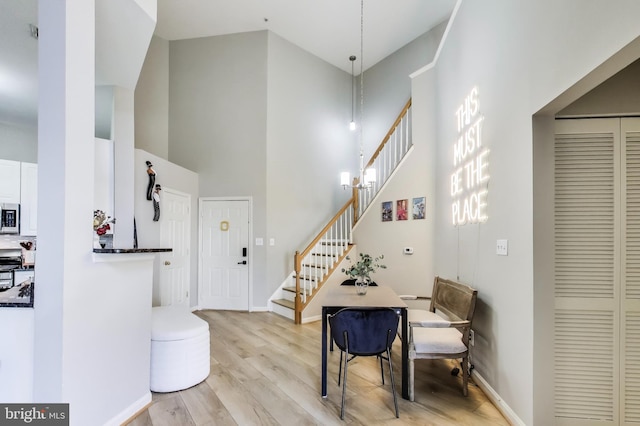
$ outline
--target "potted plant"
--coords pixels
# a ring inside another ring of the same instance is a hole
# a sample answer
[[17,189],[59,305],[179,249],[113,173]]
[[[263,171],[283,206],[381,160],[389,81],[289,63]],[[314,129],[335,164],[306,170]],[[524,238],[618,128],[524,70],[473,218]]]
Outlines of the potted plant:
[[[379,268],[386,269],[386,265],[379,263],[384,257],[384,255],[380,255],[375,258],[368,254],[364,253],[359,253],[359,260],[347,268],[343,268],[341,271],[350,277],[355,279],[356,292],[361,295],[366,294],[368,286],[371,280],[370,274],[375,273]],[[348,255],[345,259],[351,260]]]

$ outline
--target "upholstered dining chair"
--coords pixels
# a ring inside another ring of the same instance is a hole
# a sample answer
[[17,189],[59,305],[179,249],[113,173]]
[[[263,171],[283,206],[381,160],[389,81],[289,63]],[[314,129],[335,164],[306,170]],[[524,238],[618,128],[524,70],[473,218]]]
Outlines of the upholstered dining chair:
[[[462,391],[464,396],[468,396],[468,382],[469,338],[477,297],[477,290],[463,284],[436,276],[434,283],[429,310],[408,309],[409,335],[409,399],[414,402],[414,360],[419,359],[461,359],[463,373],[462,382]],[[410,298],[408,295],[401,298]]]
[[383,383],[384,385],[383,358],[388,361],[396,417],[399,417],[397,399],[390,351],[398,329],[399,317],[395,310],[388,308],[373,308],[356,307],[352,308],[344,308],[328,317],[331,330],[331,337],[340,350],[340,364],[338,380],[338,386],[342,378],[342,386],[341,419],[344,419],[348,363],[356,357],[369,356],[379,356]]
[[[357,280],[354,278],[352,279],[347,279],[343,281],[340,285],[343,286],[355,286],[355,282]],[[333,339],[331,339],[330,344],[330,351],[333,351],[334,348],[333,343]],[[378,286],[376,285],[378,284],[373,281],[369,282],[369,286]]]

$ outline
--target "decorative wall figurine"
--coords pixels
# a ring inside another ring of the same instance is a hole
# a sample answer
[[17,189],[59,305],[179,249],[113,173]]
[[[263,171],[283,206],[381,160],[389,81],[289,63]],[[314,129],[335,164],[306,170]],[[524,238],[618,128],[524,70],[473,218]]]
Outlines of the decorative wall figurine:
[[160,197],[159,193],[161,189],[161,185],[157,184],[156,183],[155,188],[155,189],[152,196],[153,200],[154,214],[153,221],[158,221],[160,217],[160,207],[159,203],[160,201]]
[[147,171],[149,179],[147,190],[147,200],[152,200],[152,195],[155,182],[156,174],[155,170],[151,167],[154,167],[150,161],[146,161],[146,164],[148,168]]

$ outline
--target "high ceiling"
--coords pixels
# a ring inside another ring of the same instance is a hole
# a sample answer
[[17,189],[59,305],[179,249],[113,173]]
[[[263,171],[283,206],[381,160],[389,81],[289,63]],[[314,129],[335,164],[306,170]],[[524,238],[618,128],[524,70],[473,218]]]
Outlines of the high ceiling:
[[[357,0],[158,0],[158,14],[155,34],[168,40],[186,39],[251,31],[269,30],[305,50],[350,73],[351,69],[350,54],[358,57],[354,65],[359,74],[361,56],[364,57],[364,70],[449,18],[457,0],[365,0],[361,21],[361,2]],[[36,121],[37,107],[37,40],[31,36],[29,24],[37,24],[37,0],[0,1],[0,122],[32,125]],[[363,56],[361,52],[361,22],[363,26]]]
[[[261,30],[269,30],[307,51],[346,71],[351,73],[350,55],[357,55],[356,70],[360,69],[361,1],[355,0],[158,0],[158,20],[155,34],[168,40],[184,39]],[[365,70],[440,23],[448,19],[457,0],[365,0],[363,7],[363,23],[364,66]]]

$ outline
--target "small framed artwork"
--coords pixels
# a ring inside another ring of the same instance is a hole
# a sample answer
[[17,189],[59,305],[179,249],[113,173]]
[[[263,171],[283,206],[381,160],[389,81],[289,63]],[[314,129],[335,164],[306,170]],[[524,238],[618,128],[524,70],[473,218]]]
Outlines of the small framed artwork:
[[420,197],[416,198],[413,198],[412,207],[412,215],[413,219],[424,219],[425,217],[425,197]]
[[393,206],[392,201],[384,201],[386,202],[382,202],[382,206],[381,215],[382,222],[388,222],[393,220]]
[[398,200],[396,202],[396,220],[400,221],[409,219],[408,218],[408,202],[408,199]]

